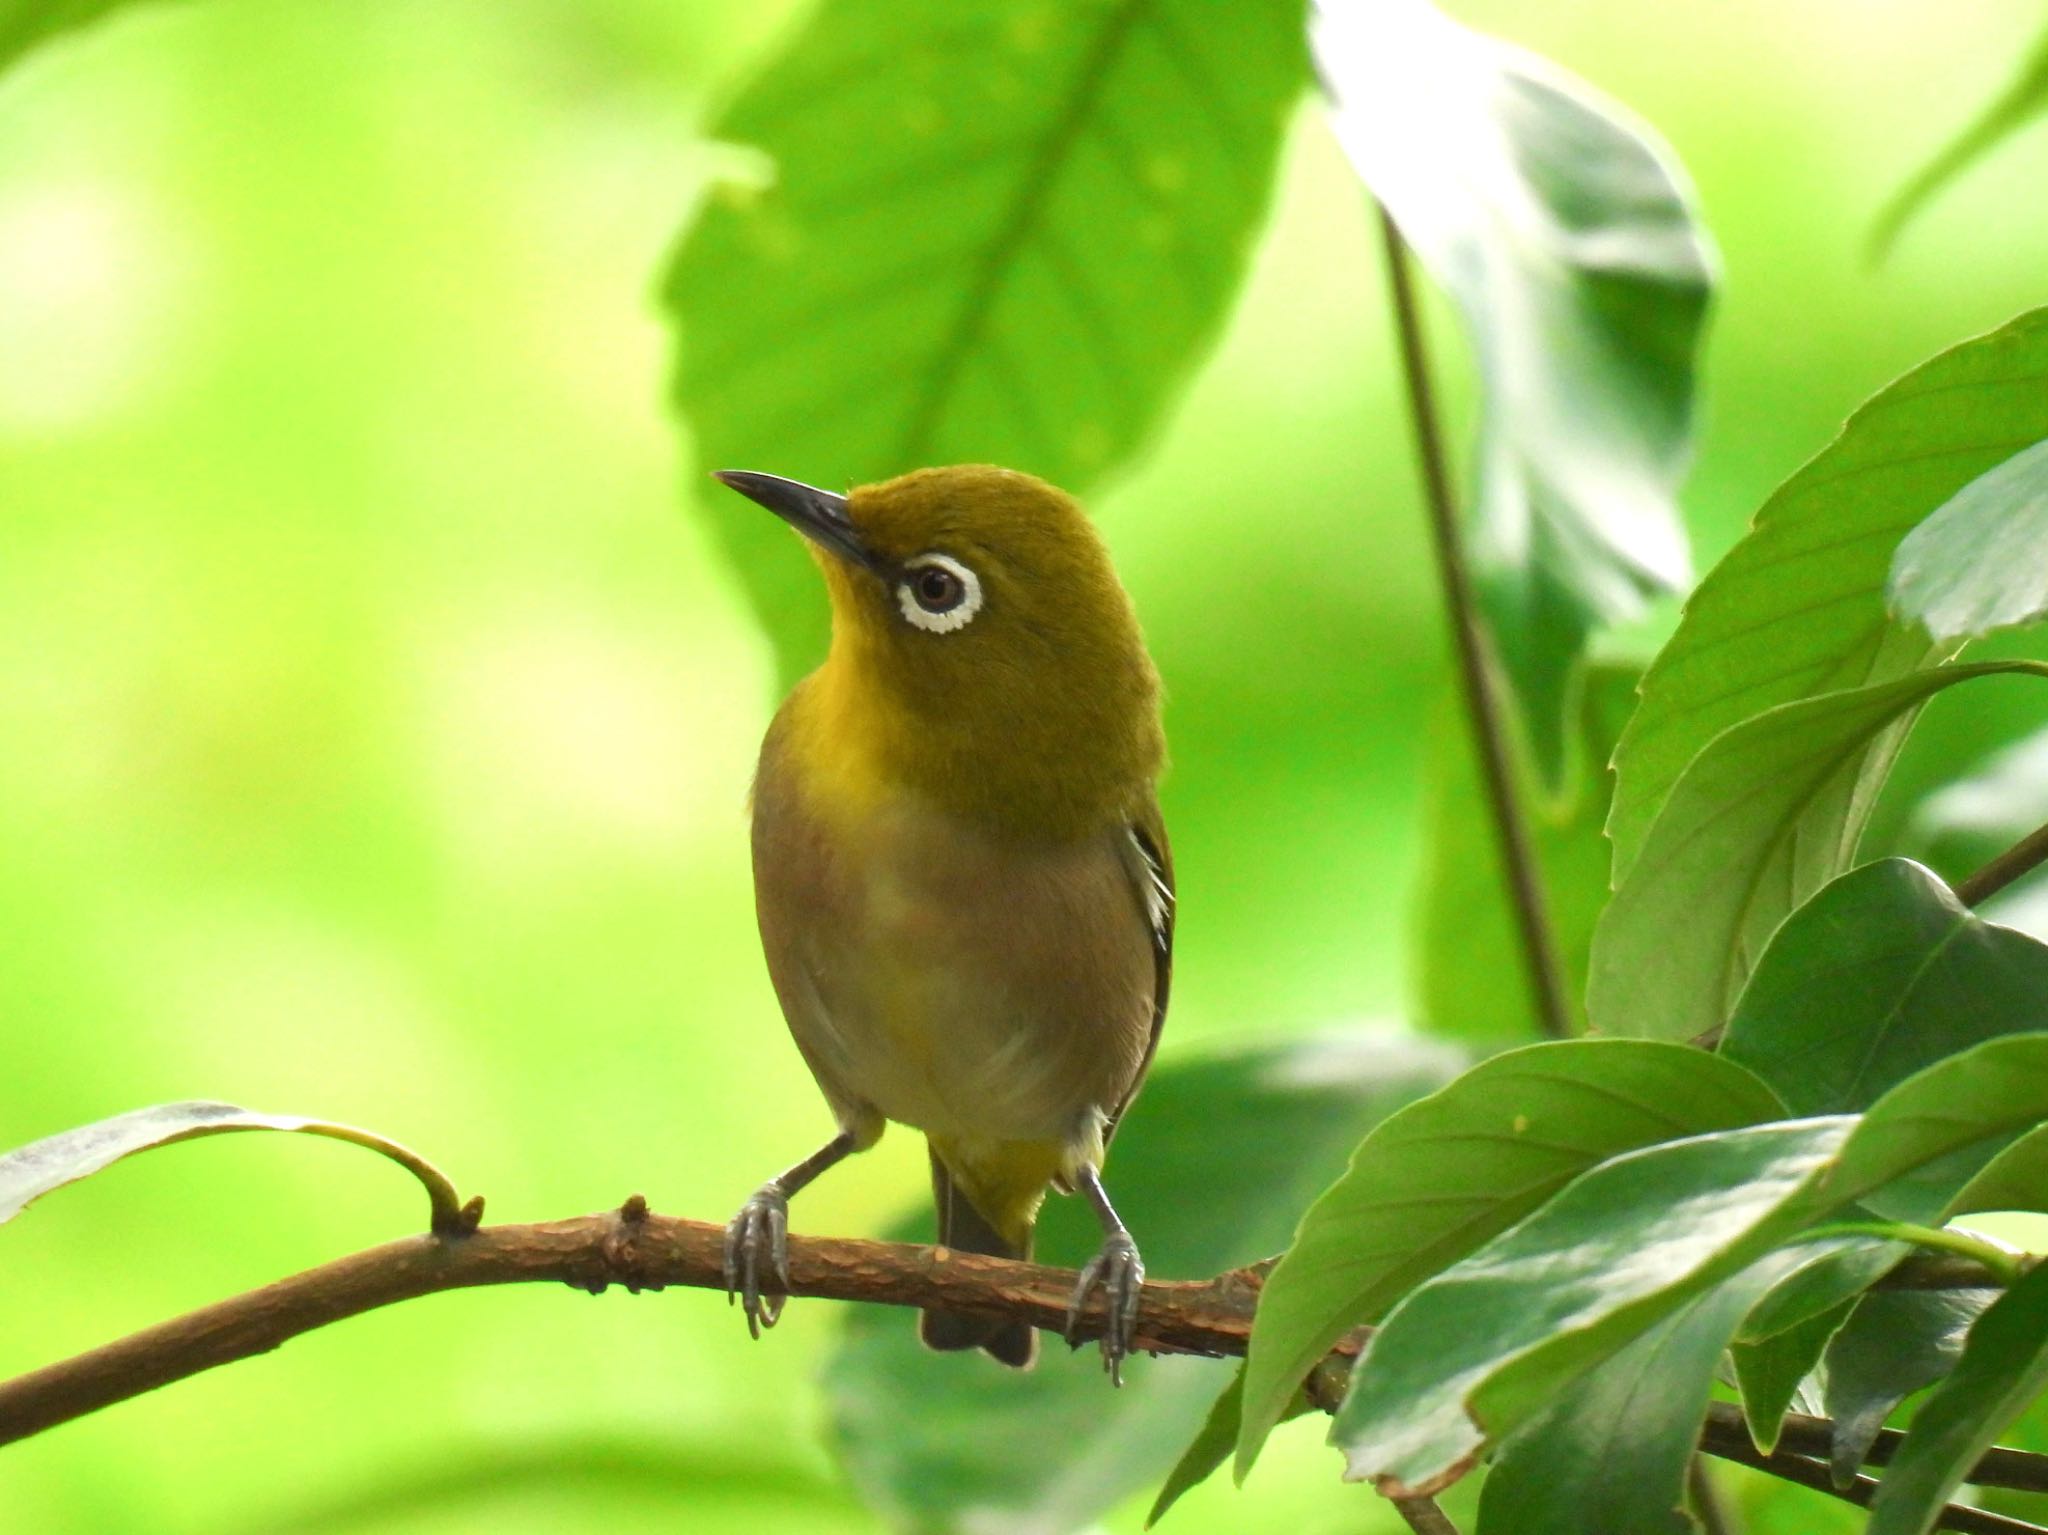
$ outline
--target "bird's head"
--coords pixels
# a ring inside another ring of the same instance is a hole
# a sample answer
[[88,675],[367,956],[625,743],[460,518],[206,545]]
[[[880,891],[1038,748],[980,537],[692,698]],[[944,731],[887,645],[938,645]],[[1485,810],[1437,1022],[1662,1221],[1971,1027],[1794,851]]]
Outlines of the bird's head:
[[1072,497],[1033,476],[989,465],[961,465],[917,471],[841,495],[768,474],[726,470],[715,477],[788,521],[808,539],[824,571],[834,617],[830,670],[874,711],[896,716],[890,734],[948,773],[1010,772],[1093,775],[1087,757],[1107,776],[1148,784],[1159,768],[1158,683],[1130,603],[1099,536]]

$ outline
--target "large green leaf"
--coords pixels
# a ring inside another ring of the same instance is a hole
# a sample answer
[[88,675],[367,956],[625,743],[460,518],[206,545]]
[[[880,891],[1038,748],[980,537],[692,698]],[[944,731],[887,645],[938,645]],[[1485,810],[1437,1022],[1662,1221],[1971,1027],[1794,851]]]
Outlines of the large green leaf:
[[451,1232],[473,1228],[482,1207],[479,1199],[468,1212],[447,1175],[410,1148],[366,1130],[325,1120],[262,1113],[219,1101],[182,1101],[144,1108],[65,1131],[0,1156],[0,1223],[9,1220],[31,1202],[63,1186],[92,1175],[135,1153],[190,1139],[242,1131],[296,1132],[343,1140],[375,1151],[409,1170],[428,1192],[433,1230]]
[[[1512,907],[1501,871],[1498,838],[1490,819],[1473,811],[1484,800],[1468,724],[1446,708],[1435,722],[1416,933],[1419,1013],[1431,1032],[1495,1041],[1541,1034]],[[1594,926],[1609,897],[1610,849],[1603,830],[1612,778],[1606,767],[1634,699],[1640,669],[1616,664],[1589,667],[1577,711],[1577,749],[1561,793],[1545,793],[1533,772],[1521,771],[1521,784],[1553,938],[1577,1024],[1583,1026],[1585,980]]]
[[1528,1219],[1408,1295],[1371,1339],[1331,1436],[1345,1450],[1350,1478],[1375,1480],[1387,1491],[1437,1489],[1471,1469],[1483,1447],[1529,1422],[1580,1376],[1712,1286],[1746,1267],[1796,1231],[1805,1214],[1799,1198],[1834,1164],[1856,1121],[1840,1117],[1726,1130],[1627,1153],[1585,1174]]
[[1378,1318],[1411,1289],[1533,1211],[1578,1174],[1621,1151],[1697,1133],[1778,1117],[1782,1107],[1754,1077],[1719,1058],[1673,1045],[1636,1041],[1575,1040],[1529,1046],[1488,1060],[1431,1096],[1393,1115],[1361,1142],[1344,1174],[1310,1207],[1291,1246],[1262,1289],[1249,1350],[1236,1469],[1241,1479],[1307,1373],[1345,1331]]
[[1592,1371],[1500,1446],[1481,1490],[1477,1535],[1687,1535],[1697,1527],[1683,1509],[1686,1476],[1721,1356],[1740,1317],[1797,1257],[1788,1252],[1772,1255],[1676,1309]]
[[2000,628],[2033,621],[2048,611],[2048,439],[2024,449],[1973,480],[1903,539],[1895,553],[1889,579],[1889,599],[1894,613],[1919,622],[1939,641],[1973,638]]
[[1768,1081],[1795,1115],[1859,1111],[1915,1072],[1986,1039],[2048,1026],[2048,948],[2026,935],[1984,922],[1959,903],[1947,885],[1918,864],[1896,858],[1864,866],[1832,882],[1786,921],[1766,949],[1727,1027],[1721,1050]]
[[1873,250],[1881,256],[1907,222],[1938,192],[1982,156],[2048,110],[2048,31],[2044,31],[2005,88],[1955,137],[1902,187],[1875,223],[1872,238]]
[[1847,1321],[1829,1342],[1823,1360],[1823,1411],[1834,1423],[1830,1461],[1836,1483],[1846,1485],[1861,1465],[1890,1413],[1909,1395],[1946,1376],[1960,1357],[1967,1333],[1997,1294],[1991,1289],[1941,1291],[1877,1291],[1863,1297]]
[[1591,630],[1638,611],[1645,595],[1684,589],[1690,565],[1674,494],[1691,452],[1695,356],[1711,284],[1710,257],[1670,154],[1645,125],[1547,62],[1455,23],[1423,0],[1326,0],[1313,33],[1319,68],[1335,99],[1334,129],[1354,166],[1465,317],[1484,390],[1472,552],[1480,590],[1503,658],[1523,700],[1540,760],[1553,777],[1560,758],[1568,678]]
[[1470,1470],[1482,1449],[1527,1424],[1579,1378],[1711,1287],[1817,1223],[1866,1205],[1900,1221],[1940,1221],[1987,1157],[2048,1119],[2048,1033],[1995,1039],[1930,1067],[1888,1092],[1862,1116],[1812,1118],[1716,1132],[1622,1154],[1581,1176],[1536,1213],[1409,1294],[1378,1329],[1359,1364],[1331,1435],[1346,1451],[1350,1476],[1375,1479],[1387,1491],[1437,1489]]
[[[1079,1528],[1134,1491],[1161,1483],[1196,1433],[1226,1377],[1223,1364],[1184,1356],[1128,1361],[1123,1391],[1111,1391],[1092,1352],[1045,1349],[1035,1370],[1020,1375],[978,1356],[936,1355],[919,1346],[910,1317],[884,1307],[851,1309],[845,1339],[825,1372],[832,1436],[852,1481],[893,1523],[917,1530],[990,1532]],[[1363,1035],[1161,1062],[1119,1134],[1106,1177],[1155,1278],[1202,1278],[1277,1252],[1317,1191],[1335,1177],[1352,1146],[1386,1115],[1451,1078],[1460,1062],[1453,1052],[1433,1042]],[[1055,1198],[1043,1213],[1038,1251],[1042,1261],[1077,1265],[1099,1245],[1099,1228],[1081,1200]],[[930,1240],[931,1222],[925,1216],[894,1234],[908,1240]]]
[[[1612,817],[1617,883],[1630,872],[1672,788],[1703,748],[1732,726],[1791,700],[1889,680],[1948,652],[1916,627],[1894,624],[1885,608],[1884,588],[1894,549],[1907,533],[1977,476],[2048,433],[2048,309],[2039,309],[1940,355],[1880,391],[1851,417],[1839,437],[1771,496],[1750,531],[1704,579],[1688,601],[1682,622],[1646,675],[1641,706],[1625,731],[1616,760],[1618,780]],[[1888,737],[1822,802],[1821,819],[1839,824],[1864,777],[1881,776],[1897,743]]]
[[1769,937],[1788,914],[1851,863],[1869,805],[1867,797],[1836,792],[1861,773],[1872,746],[1940,689],[1961,681],[2009,672],[2048,676],[2048,664],[2016,660],[1930,668],[1866,687],[1782,704],[1716,737],[1681,778],[1595,931],[1587,1007],[1596,1030],[1689,1039],[1722,1024]]
[[2038,1143],[2030,1133],[2048,1119],[2048,1034],[2036,1033],[1993,1039],[1934,1064],[1887,1092],[1869,1111],[1830,1182],[1829,1195],[1840,1204],[1862,1202],[1889,1219],[1926,1224],[1942,1222],[1968,1202],[1982,1170],[1998,1165],[2001,1153]]
[[1928,1398],[1888,1468],[1873,1502],[1869,1535],[1922,1535],[1933,1528],[1941,1509],[1969,1469],[2009,1421],[2019,1416],[2048,1385],[2048,1265],[2031,1270],[1976,1320],[1956,1368]]
[[[1301,0],[1211,6],[1196,0],[992,0],[966,7],[939,0],[826,0],[785,53],[771,60],[711,131],[770,155],[774,176],[766,187],[717,189],[705,203],[670,271],[666,297],[681,337],[675,393],[705,467],[761,468],[837,487],[940,462],[997,461],[1084,491],[1135,450],[1224,319],[1266,206],[1283,127],[1307,80]],[[785,674],[812,663],[822,649],[826,612],[797,539],[740,497],[710,495],[707,514],[779,646]]]

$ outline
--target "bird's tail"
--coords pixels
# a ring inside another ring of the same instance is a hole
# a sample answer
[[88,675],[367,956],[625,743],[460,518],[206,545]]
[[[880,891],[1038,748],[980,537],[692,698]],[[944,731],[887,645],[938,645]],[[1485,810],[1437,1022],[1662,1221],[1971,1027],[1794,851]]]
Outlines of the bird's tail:
[[[994,1226],[957,1186],[953,1176],[934,1150],[930,1159],[937,1215],[939,1244],[958,1251],[1020,1259],[1031,1257],[1032,1226],[1027,1216],[1019,1238],[1008,1237]],[[1004,1364],[1021,1369],[1031,1367],[1037,1352],[1036,1331],[1029,1323],[927,1309],[920,1317],[920,1339],[931,1349],[949,1351],[979,1348]]]

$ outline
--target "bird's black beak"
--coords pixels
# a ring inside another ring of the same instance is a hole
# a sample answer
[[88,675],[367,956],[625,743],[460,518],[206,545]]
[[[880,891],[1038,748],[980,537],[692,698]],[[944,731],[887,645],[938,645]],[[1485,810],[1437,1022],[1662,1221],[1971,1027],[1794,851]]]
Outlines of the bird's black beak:
[[753,471],[715,471],[713,477],[775,513],[812,541],[841,558],[870,571],[876,570],[876,558],[862,543],[847,514],[848,498],[792,479]]

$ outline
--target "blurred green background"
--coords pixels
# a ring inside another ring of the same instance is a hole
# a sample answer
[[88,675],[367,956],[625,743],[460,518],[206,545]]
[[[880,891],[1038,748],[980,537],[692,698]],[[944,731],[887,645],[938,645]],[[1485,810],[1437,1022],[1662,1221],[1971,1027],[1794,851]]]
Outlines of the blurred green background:
[[[506,1220],[574,1214],[643,1190],[660,1210],[718,1219],[827,1125],[780,1023],[753,937],[742,800],[770,698],[768,650],[691,517],[703,470],[663,405],[671,342],[652,298],[662,261],[724,155],[698,128],[802,7],[633,0],[213,0],[147,7],[45,48],[0,86],[0,1147],[148,1102],[202,1096],[359,1122],[419,1145]],[[1247,291],[1224,340],[1145,459],[1095,502],[1169,685],[1174,771],[1166,790],[1184,902],[1169,1053],[1340,1022],[1398,1026],[1426,735],[1448,682],[1364,200],[1312,108],[1303,109]],[[760,1346],[709,1293],[589,1300],[529,1286],[398,1306],[25,1443],[0,1462],[0,1530],[575,1530],[615,1515],[799,1530],[871,1530],[821,1447],[816,1369],[839,1316],[804,1303]],[[1451,9],[1557,59],[1647,116],[1687,162],[1726,270],[1708,346],[1705,446],[1686,499],[1702,568],[1865,393],[1936,349],[2043,299],[2048,135],[2017,140],[1942,197],[1881,270],[1864,264],[1868,222],[1888,191],[1999,84],[2042,20],[2038,0],[1819,0],[1666,9],[1616,0],[1485,1]],[[236,1137],[177,1147],[60,1194],[0,1234],[0,1375],[416,1227],[418,1195],[386,1166],[336,1144]],[[1172,1529],[1361,1529],[1370,1504],[1305,1423],[1285,1431],[1245,1493],[1212,1482],[1175,1510]],[[872,1233],[922,1193],[923,1149],[902,1133],[803,1199],[800,1227]],[[1901,783],[1901,800],[2016,723],[1984,707],[1941,713]]]

